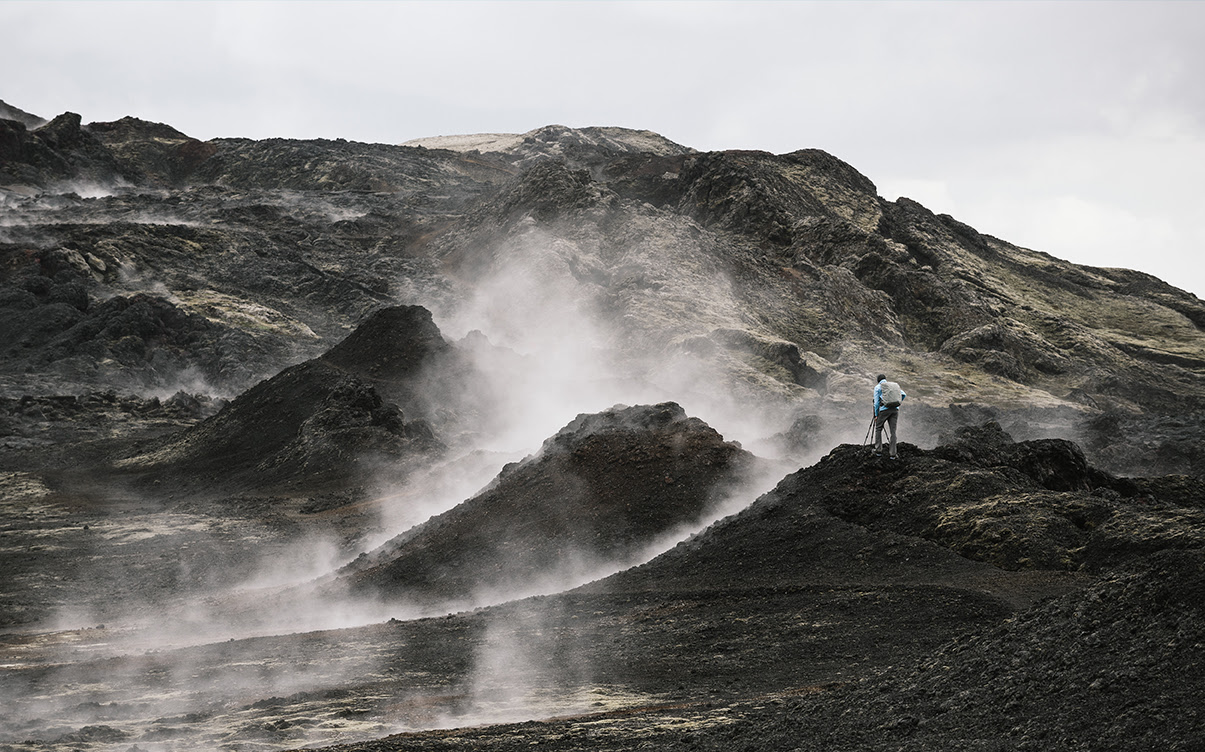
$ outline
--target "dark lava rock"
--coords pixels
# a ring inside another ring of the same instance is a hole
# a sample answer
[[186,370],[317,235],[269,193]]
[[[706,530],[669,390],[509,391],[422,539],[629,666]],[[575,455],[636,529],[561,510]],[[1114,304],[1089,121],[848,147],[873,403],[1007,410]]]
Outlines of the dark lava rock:
[[88,296],[86,279],[69,266],[52,277],[28,275],[7,289],[9,294],[0,299],[0,352],[6,353],[6,365],[19,371],[36,369],[113,386],[161,386],[180,383],[182,379],[201,377],[213,383],[238,383],[249,376],[243,362],[256,359],[257,344],[249,337],[179,307],[162,296],[141,293],[94,302]]
[[48,121],[38,116],[19,109],[0,100],[0,119],[19,122],[29,129],[35,129],[43,125]]
[[68,181],[108,184],[139,179],[138,174],[129,170],[118,161],[102,142],[82,127],[80,114],[68,112],[33,130],[28,130],[25,124],[12,120],[0,120],[0,183],[22,184],[45,187]]
[[809,190],[778,170],[766,169],[766,162],[777,162],[780,158],[761,152],[721,152],[687,160],[680,180],[688,187],[679,203],[704,226],[717,226],[736,233],[753,235],[774,244],[787,245],[792,241],[791,229],[798,217],[827,214],[824,205]]
[[551,220],[573,211],[586,208],[598,202],[601,195],[601,185],[593,181],[588,170],[571,170],[563,161],[540,162],[525,173],[520,181],[500,197],[496,211],[501,217],[512,218],[521,215],[530,215],[539,220]]
[[873,183],[846,164],[819,150],[803,150],[785,155],[751,151],[726,151],[695,155],[633,156],[616,159],[606,170],[609,185],[621,195],[644,200],[656,206],[671,207],[696,219],[699,223],[778,245],[791,245],[799,222],[821,218],[877,222],[879,212]]
[[675,143],[653,132],[614,127],[569,128],[561,125],[548,125],[526,133],[520,144],[507,152],[505,156],[521,169],[546,161],[562,161],[576,169],[586,168],[594,172],[621,155],[636,154],[679,155],[695,151]]
[[442,190],[477,194],[482,187],[508,181],[514,173],[507,164],[481,157],[469,158],[454,153],[383,144],[366,144],[343,141],[268,139],[260,141],[241,139],[219,139],[207,143],[214,147],[213,154],[199,164],[189,177],[193,183],[216,183],[242,189],[287,189],[291,190],[396,192]]
[[454,350],[444,339],[428,310],[420,306],[401,306],[382,309],[368,318],[350,335],[320,357],[322,361],[338,369],[355,374],[369,381],[398,400],[405,402],[415,399],[416,383],[437,363],[455,358]]
[[[83,453],[72,445],[82,441],[92,441],[94,447],[103,444],[102,440],[122,439],[131,434],[139,435],[148,425],[154,433],[181,430],[201,419],[214,415],[227,402],[202,394],[191,394],[181,391],[167,399],[120,396],[114,391],[72,395],[41,396],[27,395],[17,398],[0,398],[0,446],[11,449],[39,446],[51,449],[49,463],[79,464]],[[22,461],[15,458],[7,458],[16,465]]]
[[692,748],[723,749],[880,750],[981,749],[986,739],[996,748],[1023,750],[1197,750],[1205,714],[1198,697],[1205,688],[1205,558],[1200,549],[1190,552],[1163,552],[1135,562],[1083,590],[1058,598],[995,627],[954,641],[914,666],[902,666],[850,689],[788,701],[772,719],[760,711],[738,728],[707,735]]
[[[928,454],[909,446],[900,464],[872,459],[863,448],[842,446],[816,465],[789,476],[755,503],[650,562],[562,595],[511,604],[477,614],[509,625],[543,615],[537,623],[556,640],[523,631],[553,663],[591,607],[608,604],[601,623],[583,629],[575,656],[601,675],[655,687],[651,675],[674,676],[681,685],[702,679],[712,699],[529,723],[403,735],[340,747],[348,750],[474,748],[504,751],[536,744],[548,749],[865,750],[1000,749],[1198,749],[1205,661],[1205,545],[1184,546],[1168,535],[1148,537],[1155,549],[1120,551],[1097,577],[1039,570],[1005,572],[875,520],[865,507],[860,522],[849,522],[857,496],[900,524],[922,506],[951,509],[967,501],[989,507],[978,521],[991,521],[992,482],[1015,487],[1002,493],[1019,506],[1064,506],[1080,492],[1043,490],[1041,479],[990,457],[1014,444],[996,425],[962,433],[963,450],[945,445]],[[1115,516],[1134,518],[1162,512],[1167,530],[1203,530],[1202,519],[1179,525],[1165,515],[1178,512],[1167,507],[1114,508]],[[760,684],[742,700],[715,702],[720,686],[739,685],[750,676],[774,677],[776,691]],[[1076,463],[1057,447],[1038,443],[1005,457],[1046,456],[1046,464]],[[941,483],[908,481],[940,476]]]
[[40,373],[91,386],[162,389],[202,380],[219,387],[241,388],[254,379],[265,360],[285,349],[277,338],[257,336],[180,306],[178,301],[157,291],[114,295],[102,285],[118,280],[122,273],[121,263],[109,252],[82,252],[71,245],[41,249],[18,246],[0,252],[0,355],[0,374]]
[[378,463],[389,462],[395,473],[404,473],[411,460],[441,451],[442,446],[423,420],[406,421],[400,407],[382,396],[413,397],[418,378],[449,349],[425,308],[409,307],[381,310],[328,354],[289,368],[245,392],[212,417],[149,451],[119,463],[124,470],[145,473],[157,481],[182,480],[215,488],[325,488],[332,484],[363,481]]
[[1069,441],[1057,439],[1040,439],[1017,443],[993,420],[978,426],[965,426],[958,429],[952,440],[947,439],[933,452],[938,456],[957,461],[965,461],[985,467],[1010,467],[1019,471],[1043,487],[1055,491],[1091,491],[1099,488],[1114,489],[1118,494],[1122,488],[1128,496],[1136,496],[1136,488],[1131,482],[1118,478],[1090,466],[1079,446]]
[[[536,668],[515,680],[551,692],[603,688],[684,701],[641,726],[637,715],[458,732],[377,745],[424,749],[489,738],[493,747],[787,749],[1196,749],[1200,747],[1202,493],[1205,303],[1147,274],[1074,265],[985,235],[907,199],[886,202],[854,168],[821,151],[693,153],[649,134],[611,129],[540,128],[498,154],[320,140],[194,140],[168,126],[130,118],[85,126],[70,112],[49,122],[0,106],[0,377],[5,499],[6,620],[22,626],[65,605],[74,614],[151,591],[171,596],[248,574],[255,556],[296,546],[302,510],[307,531],[351,533],[371,515],[341,511],[382,467],[401,475],[439,455],[447,436],[490,431],[491,401],[461,350],[490,347],[483,337],[449,347],[424,311],[391,307],[423,300],[442,313],[462,312],[491,287],[497,258],[538,244],[592,311],[602,311],[619,361],[675,368],[678,356],[715,368],[714,392],[801,419],[773,441],[788,449],[818,451],[833,414],[863,413],[865,378],[883,366],[910,385],[908,437],[947,435],[932,451],[904,443],[897,464],[844,444],[773,491],[647,564],[570,592],[452,617],[380,627],[397,641],[356,643],[351,631],[216,644],[186,655],[194,677],[328,664],[339,676],[302,673],[300,681],[343,683],[349,714],[395,715],[428,703],[414,683],[436,688],[424,724],[447,702],[470,704],[472,664],[520,643]],[[343,572],[344,583],[398,600],[487,599],[552,587],[637,558],[653,540],[686,530],[751,460],[738,448],[668,405],[585,415],[466,504],[408,532]],[[84,646],[77,659],[4,672],[34,718],[125,663],[155,698],[165,694],[154,656],[99,659]],[[300,720],[232,712],[223,738],[276,746],[309,744],[280,733]],[[116,382],[169,394],[192,372],[232,393],[276,373],[226,406],[186,394],[166,400],[110,392]],[[206,491],[222,504],[173,507],[217,523],[182,540],[157,505],[177,491]],[[55,637],[11,634],[5,665],[60,659]],[[119,738],[96,726],[57,745],[112,746]],[[113,459],[141,493],[112,493],[102,472]],[[53,740],[94,719],[27,724]],[[227,524],[243,512],[269,520],[269,530]]]
[[54,741],[59,744],[77,744],[116,743],[129,739],[131,735],[117,728],[106,725],[89,725],[81,728],[77,731],[63,735]]
[[163,186],[179,185],[187,179],[201,164],[218,150],[216,144],[200,142],[165,124],[147,122],[133,117],[126,117],[116,121],[90,123],[86,128],[126,167],[127,171],[140,173],[142,183]]
[[[884,201],[871,181],[832,155],[811,148],[781,155],[741,150],[699,154],[650,133],[611,128],[542,127],[488,154],[332,140],[223,139],[200,143],[168,125],[128,118],[83,126],[69,113],[44,126],[14,110],[0,137],[8,183],[23,189],[5,194],[22,221],[7,224],[12,254],[60,250],[85,264],[80,281],[92,301],[168,289],[191,308],[248,336],[222,346],[227,353],[252,343],[242,381],[226,378],[214,386],[235,393],[271,371],[283,352],[313,355],[379,307],[421,301],[445,313],[473,297],[475,277],[516,234],[538,230],[589,294],[587,299],[620,328],[615,341],[679,348],[712,338],[722,347],[690,354],[760,392],[804,399],[800,385],[845,403],[852,397],[824,387],[876,369],[881,358],[901,364],[917,353],[915,377],[942,383],[940,403],[976,400],[986,379],[1000,378],[989,394],[1001,409],[1024,409],[1034,396],[1082,411],[1076,424],[1111,410],[1133,418],[1123,435],[1089,435],[1083,444],[1088,456],[1118,472],[1191,472],[1202,442],[1199,418],[1174,431],[1163,431],[1159,419],[1201,415],[1205,303],[1141,272],[1076,266],[993,238],[907,199]],[[128,183],[159,189],[95,198],[26,194],[62,181]],[[80,392],[113,386],[107,369],[71,368]],[[133,366],[127,353],[120,368],[141,370],[133,383],[161,382],[152,361]],[[5,365],[17,371],[44,367],[11,348]],[[30,289],[0,289],[0,300],[28,307]],[[823,368],[799,369],[790,349],[827,360]],[[214,379],[213,350],[199,347],[197,368]],[[245,315],[259,305],[278,317],[270,324]],[[1061,423],[1052,435],[1079,438],[1081,426]],[[731,344],[776,343],[772,354]],[[51,320],[68,324],[69,310],[45,310]]]
[[722,500],[723,494],[749,470],[753,457],[671,402],[653,406],[619,407],[594,415],[581,415],[545,443],[539,454],[506,467],[490,487],[449,511],[405,533],[344,569],[342,578],[354,588],[421,600],[451,600],[494,589],[529,589],[570,581],[596,567],[618,564],[634,556],[662,535],[697,521]]
[[1033,370],[1048,374],[1064,374],[1071,368],[1069,359],[1048,343],[1018,322],[1011,319],[1003,319],[950,337],[942,344],[941,351],[965,362],[976,362],[987,372],[1027,384],[1034,380]]
[[[1165,548],[1205,548],[1205,515],[1198,506],[1185,506],[1174,489],[1163,498],[1154,498],[1149,491],[1160,486],[1141,479],[1118,479],[1087,466],[1075,445],[1055,439],[1014,443],[995,424],[963,433],[965,445],[944,445],[928,452],[902,443],[899,462],[874,457],[867,448],[842,444],[813,466],[787,476],[771,493],[648,564],[617,576],[619,581],[665,583],[667,577],[700,586],[715,580],[791,581],[793,571],[849,570],[849,543],[836,536],[801,535],[801,530],[842,521],[870,531],[906,536],[914,564],[935,572],[969,559],[1007,570],[1102,571]],[[928,541],[955,553],[957,558],[927,550],[920,541]],[[886,581],[898,576],[892,563],[877,576]]]

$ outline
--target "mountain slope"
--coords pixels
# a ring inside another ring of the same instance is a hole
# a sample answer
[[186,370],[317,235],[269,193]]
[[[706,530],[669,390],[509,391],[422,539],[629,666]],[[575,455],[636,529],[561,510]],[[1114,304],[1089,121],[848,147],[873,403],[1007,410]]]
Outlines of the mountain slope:
[[[1205,309],[1199,299],[1139,272],[1078,266],[991,237],[909,200],[886,201],[857,169],[821,151],[700,153],[641,130],[550,126],[519,136],[444,138],[407,146],[316,140],[194,139],[170,126],[131,118],[90,125],[68,112],[48,122],[7,109],[0,126],[0,560],[6,633],[0,641],[0,744],[33,751],[191,746],[281,749],[356,741],[360,748],[686,748],[746,749],[1125,748],[1195,749],[1200,690],[1201,464],[1205,459]],[[905,385],[900,462],[878,461],[863,447],[873,375],[881,371]],[[731,485],[749,467],[797,468],[761,497]],[[663,552],[648,562],[563,593],[558,590]],[[449,604],[499,604],[454,614]],[[479,727],[535,717],[558,721]]]
[[[36,254],[89,253],[109,269],[139,268],[139,279],[86,272],[79,281],[92,295],[145,292],[162,283],[185,306],[260,339],[265,335],[234,315],[257,304],[294,319],[322,339],[387,302],[423,303],[441,319],[462,315],[499,274],[537,274],[542,289],[570,283],[578,295],[578,310],[623,357],[686,358],[750,400],[802,406],[822,394],[829,410],[859,402],[855,382],[884,369],[913,384],[913,399],[941,408],[952,402],[977,402],[1008,410],[1058,406],[1063,436],[1080,439],[1102,413],[1140,430],[1159,430],[1142,417],[1201,411],[1198,385],[1205,370],[1205,306],[1194,297],[1141,273],[1077,266],[988,237],[910,201],[886,202],[857,170],[816,149],[778,155],[755,152],[696,153],[643,131],[550,127],[511,139],[467,140],[468,151],[331,142],[219,140],[201,144],[166,126],[131,119],[85,126],[63,121],[28,133],[66,166],[50,168],[32,157],[11,162],[44,185],[57,174],[193,187],[168,197],[110,198],[103,205],[51,207],[45,200],[19,203]],[[189,270],[162,254],[140,224],[107,241],[61,224],[61,217],[89,215],[102,222],[129,211],[131,203],[171,218],[152,232],[202,225],[201,247],[231,249]],[[241,253],[249,244],[272,273],[258,281]],[[1112,458],[1133,467],[1151,459],[1134,447]],[[335,283],[347,291],[336,299],[316,290]],[[316,343],[280,331],[311,352]],[[31,250],[20,240],[7,253]]]
[[[505,605],[477,614],[506,635],[505,646],[524,645],[524,670],[568,695],[583,672],[589,685],[614,681],[666,694],[642,708],[572,714],[545,721],[409,733],[334,748],[345,750],[476,748],[508,751],[536,745],[553,749],[878,749],[978,748],[1003,742],[1021,749],[1193,748],[1200,719],[1201,660],[1202,510],[1195,491],[1171,488],[1152,496],[1160,481],[1120,480],[1084,464],[1072,446],[1056,442],[1011,442],[989,423],[929,452],[907,445],[903,462],[889,465],[853,447],[839,447],[819,463],[786,477],[776,489],[651,562],[558,596]],[[713,690],[691,702],[666,701],[697,681]],[[1092,574],[1071,570],[1085,550]],[[561,663],[571,659],[589,667],[573,676]],[[744,694],[739,701],[716,687]]]

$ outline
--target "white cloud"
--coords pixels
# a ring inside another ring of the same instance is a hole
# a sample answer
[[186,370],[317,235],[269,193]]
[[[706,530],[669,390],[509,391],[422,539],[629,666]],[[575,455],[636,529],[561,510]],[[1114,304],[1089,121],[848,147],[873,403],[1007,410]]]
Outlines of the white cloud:
[[[1074,262],[1092,265],[1135,268],[1152,265],[1152,258],[1184,244],[1185,240],[1167,218],[1155,216],[1141,216],[1117,207],[1091,201],[1079,196],[1063,195],[979,207],[982,212],[1014,217],[1009,223],[1016,237],[1041,238],[1047,246],[1058,250],[1057,255]],[[1168,273],[1177,270],[1163,265],[1161,277],[1172,280]]]
[[1163,127],[1156,112],[1137,135],[1093,134],[1046,139],[1029,143],[997,144],[971,160],[944,170],[952,208],[918,199],[935,211],[946,212],[986,233],[1081,264],[1130,268],[1151,273],[1200,297],[1205,295],[1205,232],[1192,218],[1205,214],[1205,187],[1197,177],[1205,166],[1205,132],[1192,133],[1179,124],[1172,128]]
[[918,202],[935,213],[959,216],[960,212],[956,201],[951,192],[949,183],[944,180],[898,177],[876,181],[876,186],[881,196],[893,201],[905,197]]

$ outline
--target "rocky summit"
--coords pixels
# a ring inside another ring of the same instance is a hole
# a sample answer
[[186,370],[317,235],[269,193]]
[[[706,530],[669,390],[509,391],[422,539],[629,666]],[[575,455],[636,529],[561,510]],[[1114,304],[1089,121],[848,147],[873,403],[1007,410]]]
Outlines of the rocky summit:
[[[1139,271],[1081,266],[986,235],[906,198],[888,202],[856,168],[820,150],[700,152],[642,129],[548,125],[526,133],[437,136],[397,145],[325,140],[196,139],[172,126],[131,117],[91,124],[73,112],[44,118],[0,101],[0,705],[2,752],[340,749],[844,749],[1191,750],[1200,748],[1205,569],[1205,302]],[[899,458],[875,457],[867,445],[874,374],[902,383]]]

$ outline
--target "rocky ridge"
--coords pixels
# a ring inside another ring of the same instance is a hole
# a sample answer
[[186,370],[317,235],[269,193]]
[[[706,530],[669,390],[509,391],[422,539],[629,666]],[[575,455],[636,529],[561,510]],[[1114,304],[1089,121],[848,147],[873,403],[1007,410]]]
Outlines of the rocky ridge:
[[[327,141],[194,141],[171,127],[133,119],[85,125],[69,113],[31,131],[23,121],[7,121],[21,146],[6,152],[6,205],[19,220],[6,229],[6,318],[38,320],[38,342],[64,335],[106,297],[148,295],[209,322],[190,363],[169,345],[117,350],[106,360],[120,367],[94,371],[15,333],[6,337],[11,389],[26,389],[22,368],[63,376],[62,390],[94,385],[170,389],[192,375],[219,391],[236,392],[273,373],[272,363],[316,353],[376,308],[393,303],[424,304],[442,320],[463,315],[487,279],[536,273],[539,287],[573,289],[578,313],[598,326],[599,346],[613,349],[628,378],[667,380],[664,364],[686,362],[785,429],[802,414],[849,421],[865,374],[886,369],[913,383],[913,400],[941,409],[952,403],[987,404],[1006,425],[1012,413],[1038,407],[1063,409],[1058,431],[1121,471],[1152,466],[1184,473],[1199,457],[1158,418],[1199,414],[1205,310],[1199,300],[1145,274],[1081,267],[989,237],[905,199],[886,202],[857,170],[820,151],[698,153],[642,131],[548,127],[521,136],[433,140],[458,150]],[[108,185],[108,196],[79,200],[52,187],[66,182]],[[940,425],[916,426],[933,441]],[[219,354],[238,351],[239,364]]]
[[[125,751],[132,744],[281,749],[353,742],[352,748],[522,748],[909,749],[1192,749],[1197,744],[1203,525],[1200,483],[1205,306],[1195,297],[1139,272],[1078,266],[985,235],[907,199],[886,202],[856,169],[821,151],[699,153],[642,130],[550,126],[525,134],[435,139],[404,146],[327,141],[193,139],[171,127],[132,118],[88,125],[71,112],[47,121],[3,104],[0,130],[0,504],[5,632],[0,638],[0,749]],[[908,391],[900,462],[875,459],[861,446],[872,372],[900,379]],[[733,482],[754,467],[787,476],[761,497]],[[497,449],[545,427],[543,449],[518,462]],[[408,504],[432,518],[393,528]],[[570,403],[578,419],[549,424]]]

